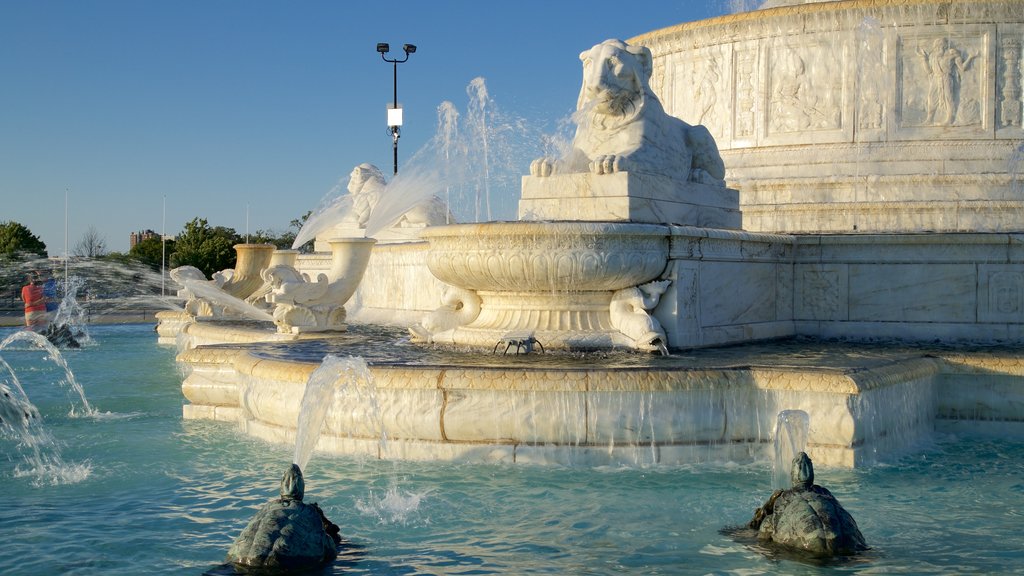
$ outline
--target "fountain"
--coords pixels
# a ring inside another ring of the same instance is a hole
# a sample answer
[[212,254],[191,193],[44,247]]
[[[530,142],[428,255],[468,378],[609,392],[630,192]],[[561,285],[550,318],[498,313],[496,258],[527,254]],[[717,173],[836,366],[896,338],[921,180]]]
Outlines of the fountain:
[[[319,449],[385,458],[589,464],[672,464],[709,460],[767,460],[778,413],[798,409],[818,424],[807,432],[805,451],[821,466],[858,466],[897,456],[938,430],[1019,432],[1020,406],[981,399],[1019,395],[1023,363],[1013,347],[1024,341],[1024,260],[1007,160],[1023,135],[1013,113],[1022,98],[1010,67],[1024,16],[1007,0],[961,4],[851,0],[843,2],[776,2],[767,9],[668,28],[627,41],[606,41],[585,51],[575,139],[567,156],[537,158],[522,179],[518,221],[428,226],[413,239],[376,244],[346,307],[350,336],[235,347],[201,346],[178,356],[192,370],[184,382],[185,416],[241,422],[248,434],[280,442],[294,439],[295,395],[324,355],[366,346],[385,428],[393,433],[385,447],[370,433],[326,429]],[[959,101],[921,91],[928,63],[961,55]],[[297,256],[291,278],[304,292],[331,266],[323,254]],[[444,168],[412,170],[403,185],[443,191]],[[963,192],[949,206],[958,210],[955,224],[939,220],[937,198],[955,188]],[[422,350],[410,353],[398,337],[373,332],[380,323],[406,328]],[[230,337],[212,332],[204,342],[268,341],[266,328]],[[384,229],[392,218],[370,216],[364,234]],[[491,356],[491,352],[525,348],[529,354]],[[896,86],[871,80],[898,73]],[[976,87],[989,84],[1001,86],[999,96]],[[671,352],[670,356],[637,357],[636,352]],[[829,339],[890,345],[833,344]],[[282,297],[274,316],[293,304]]]

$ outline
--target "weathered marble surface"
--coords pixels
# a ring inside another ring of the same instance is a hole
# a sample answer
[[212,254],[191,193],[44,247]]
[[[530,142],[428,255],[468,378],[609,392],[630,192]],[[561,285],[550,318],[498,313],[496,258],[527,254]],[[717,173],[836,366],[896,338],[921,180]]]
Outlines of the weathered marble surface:
[[523,176],[518,218],[525,221],[562,220],[570,213],[573,220],[673,224],[725,229],[741,229],[738,192],[733,189],[694,182],[680,182],[666,176],[633,172],[616,172],[611,174],[596,175],[589,173],[558,174],[546,177]]
[[303,274],[292,266],[281,264],[265,270],[262,276],[270,288],[265,300],[273,305],[273,317],[280,333],[291,333],[344,331],[347,312],[344,305],[355,292],[364,275],[375,240],[366,238],[339,238],[331,241],[332,255],[332,265],[327,274],[318,274],[315,278]]
[[629,41],[650,48],[654,56],[652,86],[668,113],[709,128],[727,165],[729,186],[739,189],[746,231],[817,233],[858,232],[1018,232],[1024,207],[1018,150],[1024,137],[1024,88],[1021,81],[1024,15],[1019,2],[1008,0],[974,0],[967,2],[904,0],[851,0],[840,2],[802,2],[781,0],[768,3],[773,9],[737,14],[655,30]]
[[[747,461],[769,458],[772,426],[780,410],[799,409],[811,415],[807,450],[820,465],[856,467],[903,454],[935,430],[1024,434],[1024,361],[1010,351],[954,352],[928,349],[843,352],[843,345],[832,343],[785,353],[773,343],[741,349],[727,348],[690,353],[670,367],[637,369],[555,368],[522,361],[515,366],[393,365],[372,366],[379,422],[388,435],[387,444],[380,443],[380,429],[368,415],[370,407],[339,400],[329,410],[318,450],[390,459],[478,461],[518,463],[570,463],[590,465],[695,463],[715,459]],[[285,444],[294,443],[302,389],[317,364],[310,361],[286,361],[248,353],[244,347],[197,347],[178,356],[191,369],[182,387],[185,396],[184,417],[237,422],[250,435]]]

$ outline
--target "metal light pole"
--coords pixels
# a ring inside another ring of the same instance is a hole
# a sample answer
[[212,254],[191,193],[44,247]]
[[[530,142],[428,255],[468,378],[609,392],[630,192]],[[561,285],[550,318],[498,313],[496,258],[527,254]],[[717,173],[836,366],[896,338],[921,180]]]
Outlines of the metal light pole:
[[403,44],[403,50],[405,54],[404,59],[389,59],[386,55],[390,49],[389,43],[378,43],[376,49],[381,55],[384,61],[393,64],[394,76],[394,80],[393,84],[394,90],[392,105],[388,110],[387,116],[388,126],[387,132],[393,138],[394,175],[397,175],[398,169],[398,140],[400,136],[400,128],[402,124],[402,109],[398,106],[397,93],[397,64],[406,62],[409,58],[409,55],[416,52],[416,46],[411,44]]

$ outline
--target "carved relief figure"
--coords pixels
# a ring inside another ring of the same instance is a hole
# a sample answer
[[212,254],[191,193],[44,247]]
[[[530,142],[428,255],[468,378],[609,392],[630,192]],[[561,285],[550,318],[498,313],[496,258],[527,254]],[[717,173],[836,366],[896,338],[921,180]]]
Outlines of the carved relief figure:
[[857,28],[856,33],[858,50],[857,57],[858,91],[858,128],[876,129],[882,126],[884,117],[883,104],[886,88],[885,43],[880,21],[867,16]]
[[925,107],[925,117],[924,124],[929,125],[950,126],[956,124],[961,94],[962,75],[968,70],[975,55],[964,56],[963,52],[953,46],[948,38],[939,38],[934,41],[931,51],[926,51],[918,45],[917,52],[922,58],[929,77],[929,87]]
[[649,85],[653,58],[649,49],[641,46],[630,46],[619,40],[608,40],[580,54],[583,65],[583,81],[577,107],[577,129],[569,156],[563,160],[541,158],[531,163],[531,175],[543,177],[556,173],[590,172],[598,175],[619,172],[635,172],[665,175],[681,181],[695,181],[724,187],[725,168],[713,138],[704,126],[692,126],[666,113]]
[[719,72],[717,59],[713,56],[709,56],[705,61],[705,66],[699,79],[696,83],[696,92],[693,99],[696,104],[696,120],[698,124],[717,127],[719,123],[718,107],[720,103],[717,93],[717,87],[721,81],[721,76]]
[[796,51],[788,49],[772,64],[771,129],[776,132],[793,132],[809,129],[834,128],[839,126],[839,112],[827,91],[821,97],[816,93],[813,73],[808,69],[804,60]]

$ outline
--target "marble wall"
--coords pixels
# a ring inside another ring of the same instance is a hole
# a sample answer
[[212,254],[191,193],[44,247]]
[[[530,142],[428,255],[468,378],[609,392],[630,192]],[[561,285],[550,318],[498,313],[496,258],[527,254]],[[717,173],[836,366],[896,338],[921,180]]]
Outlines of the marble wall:
[[1018,178],[1022,130],[1022,46],[1024,42],[1024,4],[1007,0],[961,2],[908,0],[850,0],[786,6],[690,23],[644,34],[628,42],[648,46],[656,56],[652,86],[669,112],[691,123],[705,124],[716,139],[726,162],[728,184],[739,190],[746,231],[803,232],[1020,231],[1024,197]]
[[[863,340],[881,339],[1024,342],[1024,234],[782,235],[678,226],[671,228],[670,259],[663,276],[673,281],[653,313],[665,330],[672,349],[703,347],[796,335]],[[444,285],[425,268],[426,242],[376,246],[364,280],[348,306],[350,321],[411,325],[439,306]],[[312,255],[300,257],[300,268],[307,272],[329,265]]]

